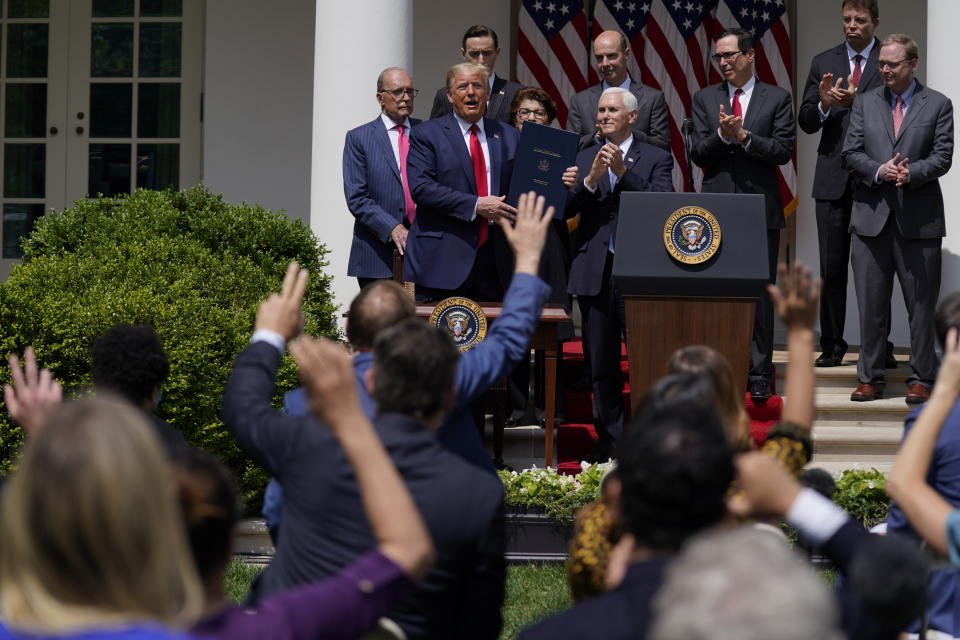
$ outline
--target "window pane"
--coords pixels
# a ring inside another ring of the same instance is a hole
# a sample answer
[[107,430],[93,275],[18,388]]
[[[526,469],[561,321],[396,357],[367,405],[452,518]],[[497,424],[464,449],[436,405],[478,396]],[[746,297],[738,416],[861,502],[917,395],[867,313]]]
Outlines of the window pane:
[[93,196],[99,195],[112,196],[130,192],[131,144],[89,144],[88,185],[88,195]]
[[45,137],[47,106],[47,84],[8,84],[6,89],[5,108],[5,136],[9,138],[41,138]]
[[92,25],[91,56],[91,76],[96,77],[133,77],[133,23],[96,23]]
[[141,0],[141,6],[140,13],[141,17],[174,17],[182,15],[182,0]]
[[7,54],[7,78],[25,78],[46,77],[48,60],[48,24],[8,24]]
[[42,198],[45,194],[45,144],[19,144],[7,143],[4,148],[4,197],[11,198]]
[[132,136],[132,84],[125,83],[121,84],[91,83],[90,88],[90,138],[118,137],[125,138]]
[[134,13],[134,0],[93,0],[92,7],[92,17],[133,17]]
[[8,9],[9,13],[8,18],[45,18],[49,17],[49,0],[9,0]]
[[137,188],[158,189],[164,189],[168,187],[179,188],[179,144],[139,144],[138,148],[137,161]]
[[3,205],[3,243],[2,258],[7,259],[18,259],[22,257],[22,252],[20,248],[20,240],[32,231],[35,221],[44,215],[44,204],[12,204],[8,203]]
[[179,137],[180,126],[180,85],[176,83],[151,83],[139,85],[137,129],[137,136],[143,138],[174,138]]
[[139,75],[145,77],[179,77],[181,72],[181,23],[141,23],[140,28],[140,48]]

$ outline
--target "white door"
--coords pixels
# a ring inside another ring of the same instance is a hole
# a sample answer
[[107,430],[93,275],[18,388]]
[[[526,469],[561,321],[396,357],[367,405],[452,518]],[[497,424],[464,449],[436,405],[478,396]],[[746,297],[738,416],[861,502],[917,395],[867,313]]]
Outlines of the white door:
[[141,188],[187,187],[199,181],[201,168],[202,62],[203,0],[1,0],[0,27],[0,115],[3,151],[1,159],[3,217],[1,271],[4,275],[19,253],[19,237],[29,232],[34,220],[45,212],[69,206],[74,200],[99,194],[115,196]]

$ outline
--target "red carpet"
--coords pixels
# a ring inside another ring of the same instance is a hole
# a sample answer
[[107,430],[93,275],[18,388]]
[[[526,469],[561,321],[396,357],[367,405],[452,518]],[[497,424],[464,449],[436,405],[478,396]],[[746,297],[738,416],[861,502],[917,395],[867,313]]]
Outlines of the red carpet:
[[[574,474],[580,472],[580,460],[591,451],[598,439],[592,423],[591,393],[587,390],[576,390],[571,388],[570,381],[582,381],[581,373],[584,366],[581,339],[573,339],[563,344],[563,372],[568,384],[563,394],[566,423],[559,425],[557,433],[557,468],[561,473]],[[758,445],[762,443],[770,429],[780,416],[783,404],[781,396],[775,395],[765,402],[753,404],[748,392],[745,396],[745,407],[751,419],[751,435]],[[624,390],[625,422],[630,423],[629,374],[625,345],[621,346],[621,367],[625,381]],[[776,394],[776,376],[774,370],[772,391]]]

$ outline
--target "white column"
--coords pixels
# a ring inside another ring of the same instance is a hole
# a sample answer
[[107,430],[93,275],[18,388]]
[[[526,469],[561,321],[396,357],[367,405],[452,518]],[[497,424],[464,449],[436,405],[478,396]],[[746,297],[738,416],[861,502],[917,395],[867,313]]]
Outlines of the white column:
[[[960,97],[960,76],[957,72],[955,52],[956,36],[955,26],[960,22],[960,3],[955,0],[927,0],[927,45],[926,49],[927,85],[949,97],[954,101],[955,117]],[[955,165],[940,181],[945,206],[947,235],[943,242],[943,261],[941,297],[960,289],[960,168]],[[956,164],[956,153],[953,160]]]
[[[377,75],[387,66],[398,66],[410,70],[412,60],[413,0],[352,0],[345,2],[318,0],[316,4],[316,36],[315,40],[310,224],[313,231],[329,250],[327,273],[333,276],[333,289],[336,302],[345,310],[358,290],[355,279],[346,276],[354,219],[345,205],[342,175],[342,154],[344,138],[347,131],[371,120],[380,112],[375,97]],[[428,91],[420,95],[420,100],[432,99]]]

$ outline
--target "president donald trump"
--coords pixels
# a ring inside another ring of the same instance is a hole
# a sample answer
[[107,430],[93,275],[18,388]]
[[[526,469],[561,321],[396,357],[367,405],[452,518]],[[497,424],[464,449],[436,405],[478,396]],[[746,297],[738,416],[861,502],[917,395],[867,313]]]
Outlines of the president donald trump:
[[516,209],[504,202],[509,186],[519,135],[516,129],[501,122],[484,117],[488,95],[487,68],[473,63],[462,63],[448,69],[446,86],[453,113],[424,123],[411,130],[407,172],[412,197],[417,206],[417,215],[407,240],[404,279],[415,283],[418,301],[436,301],[454,295],[462,295],[477,301],[500,301],[512,267],[508,248],[497,222],[515,220]]

